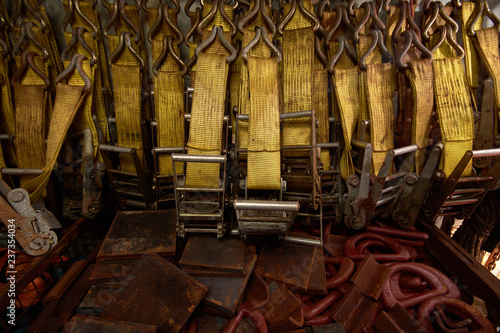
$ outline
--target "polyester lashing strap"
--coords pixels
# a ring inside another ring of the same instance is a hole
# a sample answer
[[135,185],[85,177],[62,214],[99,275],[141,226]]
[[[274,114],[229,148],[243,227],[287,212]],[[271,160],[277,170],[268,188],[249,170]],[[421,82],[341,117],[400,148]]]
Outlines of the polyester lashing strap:
[[[9,82],[9,71],[7,59],[9,58],[0,57],[0,73],[1,79],[0,88],[1,92],[0,101],[0,130],[2,134],[15,134],[15,123],[14,106],[12,105],[12,101],[11,86]],[[15,155],[13,147],[9,144],[3,145],[0,140],[0,150],[4,149],[4,161],[15,161]]]
[[[462,5],[459,9],[460,20],[462,28],[461,31],[463,43],[465,54],[465,69],[470,88],[471,87],[476,89],[479,85],[480,63],[479,58],[480,56],[473,43],[473,39],[468,35],[466,27],[469,20],[473,14],[477,6],[475,2],[471,1],[472,2],[463,2]],[[477,21],[474,27],[476,31],[482,28],[483,16],[481,15]]]
[[[477,44],[481,58],[487,69],[488,73],[492,78],[494,83],[495,99],[495,103],[497,111],[500,112],[500,58],[498,46],[499,34],[497,27],[491,27],[489,28],[476,30]],[[500,113],[499,113],[497,119],[500,119]],[[498,129],[498,124],[494,127]]]
[[[319,126],[317,130],[317,143],[325,143],[329,142],[330,132],[329,114],[328,95],[328,71],[317,59],[315,62],[315,68],[313,72],[313,88],[312,101],[314,110],[319,123]],[[330,170],[330,151],[327,149],[321,151],[321,155],[320,157],[324,170]]]
[[30,198],[31,202],[36,202],[42,194],[50,178],[50,175],[65,139],[67,131],[80,107],[85,100],[87,93],[82,93],[83,86],[72,86],[60,83],[56,87],[56,99],[55,99],[53,116],[51,120],[47,140],[47,150],[44,158],[45,162],[42,168],[44,172],[32,180],[27,184],[23,186],[30,194]]
[[350,174],[354,174],[355,172],[351,154],[351,144],[358,121],[360,110],[360,100],[359,95],[360,91],[359,87],[360,83],[359,76],[359,68],[357,67],[341,68],[336,68],[334,71],[334,76],[333,78],[336,97],[339,103],[340,117],[345,144],[345,148],[342,155],[340,165],[341,175],[345,180]]
[[[440,168],[444,170],[448,177],[456,166],[467,150],[471,150],[473,146],[473,124],[474,120],[470,97],[462,61],[459,57],[445,59],[437,59],[433,60],[435,102],[444,145]],[[465,170],[463,175],[467,176],[471,173],[472,167],[470,164]]]
[[[47,112],[46,108],[47,102],[47,94],[43,89],[44,82],[30,67],[21,82],[13,82],[14,101],[15,109],[15,146],[18,165],[17,168],[42,168],[45,163],[45,150],[46,129]],[[41,56],[34,57],[35,63],[39,68],[43,68],[43,62]],[[20,179],[22,186],[32,178],[32,176],[22,176]]]
[[248,161],[247,174],[247,185],[249,189],[279,190],[281,186],[280,137],[279,92],[279,73],[277,60],[275,57],[271,58],[260,58],[248,56],[248,65],[250,89],[250,99],[251,109],[249,123]]
[[390,62],[382,64],[367,65],[366,75],[367,79],[367,97],[371,129],[370,134],[373,151],[373,168],[376,175],[381,168],[388,150],[394,148],[393,138],[394,130],[394,116],[392,100],[393,92],[397,90]]
[[420,174],[424,165],[426,148],[429,144],[428,139],[430,130],[432,113],[434,106],[433,72],[432,61],[427,59],[422,60],[410,61],[409,64],[410,68],[405,72],[412,86],[413,98],[412,136],[411,143],[417,145],[419,149],[416,153],[415,160],[416,174]]
[[[283,34],[283,97],[284,101],[283,108],[284,113],[308,110],[312,110],[313,67],[314,63],[314,32],[311,22],[298,9],[285,27]],[[307,118],[300,118],[285,121],[282,133],[282,144],[286,146],[291,145],[306,145],[311,143],[311,121]],[[312,7],[311,1],[305,0],[303,5],[307,10],[311,11]],[[292,4],[285,4],[284,10],[285,14],[290,10]],[[310,154],[305,151],[301,152],[296,151],[288,153],[297,154]]]

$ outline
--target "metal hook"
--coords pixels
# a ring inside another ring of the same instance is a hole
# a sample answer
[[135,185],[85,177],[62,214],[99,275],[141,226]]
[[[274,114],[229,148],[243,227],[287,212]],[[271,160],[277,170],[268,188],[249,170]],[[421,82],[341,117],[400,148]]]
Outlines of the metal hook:
[[[428,20],[425,24],[422,31],[422,38],[426,41],[430,39],[429,32],[429,31],[431,27],[437,19],[437,18],[439,14],[439,10],[438,6],[432,6],[432,13]],[[431,1],[427,1],[424,6],[424,10],[427,12],[429,10]],[[426,9],[425,8],[425,7],[429,7],[429,8]]]
[[369,55],[373,52],[376,47],[378,43],[379,35],[374,29],[371,33],[372,37],[372,42],[370,46],[365,53],[361,56],[360,60],[359,67],[362,71],[366,71],[366,60]]
[[158,72],[162,64],[163,64],[167,57],[169,52],[172,56],[173,56],[177,63],[181,66],[182,70],[182,73],[186,73],[187,75],[187,69],[186,65],[182,60],[175,52],[173,48],[173,36],[164,36],[163,41],[163,48],[162,52],[153,65],[153,72],[155,76],[158,75]]
[[219,10],[222,17],[229,25],[231,29],[231,37],[235,36],[237,32],[237,29],[235,25],[231,19],[227,14],[225,10],[224,1],[219,1],[218,6],[219,4]]
[[453,5],[458,8],[462,6],[462,4],[460,0],[452,0]]
[[17,20],[21,13],[22,7],[22,0],[16,0],[16,5],[9,20],[9,24],[11,29],[13,29]]
[[43,31],[44,33],[47,27],[47,23],[45,19],[39,10],[35,10],[27,0],[23,0],[24,5],[29,12],[38,20],[40,21],[40,25],[42,33]]
[[127,15],[125,11],[125,0],[114,0],[113,7],[113,12],[111,17],[104,27],[103,32],[107,39],[109,31],[114,24],[118,19],[119,14],[134,32],[135,36],[135,42],[137,43],[141,38],[140,31],[133,23]]
[[160,3],[159,2],[157,9],[157,16],[155,21],[149,30],[147,36],[148,41],[151,43],[152,43],[152,37],[157,33],[161,26],[161,24],[163,20],[163,11],[162,6],[164,6]]
[[4,58],[9,54],[9,48],[7,43],[1,38],[0,39],[0,47],[2,48],[2,52],[1,53]]
[[21,61],[20,65],[17,70],[13,75],[11,81],[13,83],[21,83],[22,79],[29,67],[44,81],[43,89],[44,91],[48,89],[50,85],[50,81],[46,74],[41,70],[37,67],[34,61],[34,57],[38,55],[35,51],[24,51],[21,56]]
[[364,2],[363,5],[365,11],[364,16],[358,25],[356,25],[353,34],[353,39],[355,43],[359,43],[359,34],[364,25],[367,23],[370,17],[371,7],[369,2]]
[[75,47],[78,40],[77,31],[79,29],[73,29],[72,34],[72,36],[69,43],[66,46],[61,53],[60,58],[61,56],[61,61],[64,61],[67,57],[70,51]]
[[206,17],[202,19],[202,21],[198,24],[197,29],[198,34],[201,36],[203,35],[203,29],[214,17],[216,13],[218,8],[218,4],[220,0],[214,0],[212,7],[209,13]]
[[248,61],[248,52],[258,43],[261,38],[264,42],[271,50],[277,57],[277,61],[278,63],[282,61],[282,54],[276,46],[272,42],[268,37],[265,27],[255,27],[255,35],[253,39],[242,49],[241,54],[242,59],[246,62]]
[[[263,18],[265,22],[270,29],[273,36],[273,38],[275,38],[277,34],[277,30],[276,26],[271,18],[268,14],[266,8],[265,1],[267,0],[260,0],[263,2],[260,7],[260,10]],[[270,7],[272,8],[272,4]]]
[[140,64],[140,70],[142,71],[146,68],[144,59],[142,59],[141,55],[132,47],[131,43],[131,39],[130,32],[121,31],[119,38],[119,43],[116,49],[113,51],[109,57],[108,61],[108,65],[111,66],[123,51],[125,47],[126,46],[129,50],[139,62]]
[[278,28],[278,33],[281,35],[283,35],[283,31],[285,27],[289,22],[292,18],[296,11],[297,7],[297,0],[292,0],[290,10],[279,25]]
[[323,12],[324,12],[326,7],[330,8],[330,0],[322,0],[322,1],[318,7],[317,10],[317,17],[320,19],[324,18],[323,17]]
[[342,10],[343,17],[343,21],[347,28],[352,32],[354,32],[356,28],[352,22],[350,21],[346,6],[341,6]]
[[337,38],[338,44],[338,48],[335,54],[330,61],[327,67],[329,73],[333,75],[334,73],[334,67],[340,58],[345,48],[345,42],[346,44],[345,36],[340,36]]
[[223,30],[221,26],[213,26],[212,31],[209,37],[205,40],[201,42],[195,50],[196,57],[198,57],[199,53],[202,52],[212,44],[217,36],[226,49],[231,53],[226,59],[227,62],[231,62],[235,60],[237,56],[236,49],[225,39]]
[[176,33],[177,37],[177,45],[179,46],[184,43],[184,36],[182,33],[173,22],[172,22],[168,13],[168,8],[169,10],[168,4],[164,4],[163,7],[163,16],[168,26]]
[[340,6],[336,6],[338,7],[335,7],[336,17],[334,24],[330,30],[327,34],[325,40],[327,45],[329,45],[331,39],[334,34],[337,30],[341,23],[343,15],[342,13],[342,9]]
[[433,53],[439,48],[446,39],[447,35],[447,30],[445,26],[443,25],[441,25],[436,28],[435,33],[438,32],[440,32],[440,37],[436,44],[432,46],[433,47],[428,49]]
[[405,0],[403,3],[404,6],[406,11],[406,19],[407,23],[410,27],[416,34],[418,36],[420,36],[420,30],[418,26],[415,22],[412,15],[411,10],[411,5],[409,1],[410,0]]
[[190,47],[191,45],[189,41],[190,37],[195,35],[197,31],[197,28],[200,22],[202,13],[202,9],[198,7],[197,9],[196,7],[195,19],[195,23],[187,33],[184,39],[187,46]]
[[378,10],[376,4],[372,2],[371,5],[371,16],[373,20],[373,24],[382,32],[385,37],[386,34],[386,26],[380,18],[378,14]]
[[80,27],[79,26],[77,36],[78,34],[78,40],[80,44],[91,56],[90,65],[91,67],[94,66],[97,61],[97,55],[96,53],[86,42],[83,35],[88,30],[84,27]]
[[43,58],[44,62],[48,60],[49,56],[49,52],[44,45],[39,42],[35,37],[32,30],[34,23],[30,21],[21,23],[20,36],[12,48],[12,53],[15,54],[19,51],[24,43],[28,39],[36,46],[41,50],[43,54]]
[[398,38],[400,34],[402,27],[406,19],[406,11],[404,3],[400,3],[399,19],[395,28],[392,35],[393,42],[396,44],[398,43]]
[[409,68],[408,64],[403,62],[403,58],[406,54],[413,43],[428,59],[432,60],[433,56],[430,50],[428,49],[419,41],[415,32],[410,30],[406,30],[401,35],[405,37],[406,41],[402,48],[401,52],[396,59],[396,63],[399,68],[404,70]]
[[487,1],[479,0],[475,0],[479,7],[479,9],[476,14],[472,20],[469,20],[469,22],[467,26],[467,32],[469,36],[474,37],[476,34],[474,27],[477,22],[484,12],[484,16],[488,17],[494,24],[494,26],[498,28],[500,24],[500,20],[490,9]]
[[377,44],[381,52],[382,56],[386,58],[391,64],[393,63],[393,59],[392,55],[387,48],[384,42],[384,36],[382,32],[380,30],[373,30],[372,33],[373,35],[373,31],[374,31],[379,35],[378,38]]
[[349,15],[353,16],[355,15],[354,11],[354,7],[356,0],[348,0],[347,6],[347,10]]
[[85,93],[91,89],[91,80],[85,72],[82,65],[84,60],[88,58],[84,55],[80,55],[76,54],[72,59],[70,63],[66,69],[65,69],[56,77],[55,82],[57,84],[59,83],[75,70],[75,67],[84,82],[84,87],[81,93]]
[[190,14],[190,10],[192,6],[196,1],[197,0],[188,0],[185,4],[184,8],[184,12],[188,18],[189,16],[190,18],[189,12]]
[[74,13],[74,0],[68,0],[68,10],[65,15],[59,26],[59,30],[62,36],[64,33],[68,24],[70,24],[71,18],[73,17]]
[[306,9],[304,5],[303,0],[298,0],[298,5],[299,9],[314,25],[313,30],[316,31],[317,31],[320,25],[320,23],[317,17]]
[[244,32],[244,26],[252,19],[256,16],[260,9],[261,0],[255,0],[254,2],[254,6],[244,17],[239,20],[237,25],[238,29],[238,30],[242,35]]
[[315,53],[318,58],[325,68],[327,68],[329,64],[328,60],[322,49],[319,37],[318,36],[314,36],[315,42]]
[[390,1],[392,0],[377,0],[377,3],[381,4],[381,6],[384,11],[384,12],[389,13],[390,11]]
[[95,39],[97,36],[99,31],[97,25],[89,18],[85,15],[81,9],[80,4],[80,0],[74,0],[74,4],[76,11],[79,15],[92,29],[92,37]]
[[452,32],[452,28],[450,25],[446,25],[447,33],[447,40],[449,44],[453,47],[458,54],[458,55],[462,60],[464,58],[465,52],[463,48],[458,44],[454,37],[454,35]]

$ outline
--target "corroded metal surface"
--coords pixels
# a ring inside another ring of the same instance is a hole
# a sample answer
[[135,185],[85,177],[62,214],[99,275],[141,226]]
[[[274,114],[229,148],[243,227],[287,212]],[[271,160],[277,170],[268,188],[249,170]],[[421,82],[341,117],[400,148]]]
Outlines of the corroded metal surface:
[[247,288],[245,297],[250,303],[253,307],[255,309],[259,308],[266,305],[269,301],[270,297],[270,291],[269,286],[263,278],[259,274],[254,272],[249,284]]
[[98,316],[100,315],[104,307],[108,306],[114,298],[114,295],[120,286],[120,284],[106,284],[102,284],[92,285],[89,289],[81,302],[76,309],[76,312],[81,315]]
[[103,318],[89,316],[75,315],[71,321],[67,322],[64,328],[64,332],[68,333],[91,332],[127,333],[153,333],[158,332],[158,327],[153,325],[148,325],[114,320]]
[[145,251],[150,250],[162,256],[171,256],[175,255],[176,241],[176,223],[175,212],[171,211],[131,211],[129,212],[118,212],[110,228],[102,246],[97,256],[97,261],[110,260],[140,258]]
[[162,332],[178,332],[186,322],[207,293],[207,287],[188,275],[153,252],[148,250],[141,259],[132,273],[127,277],[122,286],[118,289],[112,302],[101,312],[104,317],[158,326]]
[[404,308],[397,303],[389,312],[382,311],[378,314],[374,324],[375,329],[380,332],[393,333],[407,332],[410,333],[427,333],[427,330]]
[[90,283],[96,283],[109,281],[122,280],[131,273],[137,264],[139,259],[134,259],[132,260],[127,260],[105,261],[97,262],[94,266],[90,279]]
[[211,235],[206,235],[192,234],[189,238],[184,249],[179,262],[179,267],[184,268],[213,271],[216,272],[225,272],[243,274],[245,266],[246,244],[244,240],[234,238],[232,239],[227,238],[223,240],[216,239]]
[[298,309],[301,307],[301,300],[290,291],[291,290],[283,282],[271,295],[269,303],[262,307],[261,310],[265,317],[267,321],[270,325],[275,325],[285,321]]
[[325,268],[325,261],[323,248],[317,247],[314,253],[313,263],[311,268],[311,272],[309,282],[307,288],[307,293],[316,293],[324,295],[327,291],[326,279]]
[[362,294],[375,300],[378,300],[389,277],[390,268],[386,266],[377,263],[371,254],[366,256],[351,279],[351,281],[355,284]]

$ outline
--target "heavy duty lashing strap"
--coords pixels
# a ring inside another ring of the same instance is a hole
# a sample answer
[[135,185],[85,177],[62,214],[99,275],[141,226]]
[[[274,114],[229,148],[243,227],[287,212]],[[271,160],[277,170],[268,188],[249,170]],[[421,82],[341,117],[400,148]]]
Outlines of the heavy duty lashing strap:
[[[9,80],[9,48],[6,42],[0,36],[0,46],[2,49],[0,56],[0,88],[1,92],[0,99],[1,106],[0,111],[0,134],[5,135],[6,138],[15,133],[15,117],[14,108],[12,101],[11,86]],[[1,168],[6,167],[7,161],[14,162],[15,160],[15,155],[13,147],[9,144],[2,144],[3,139],[0,139],[0,150],[3,153],[2,158],[3,163]],[[0,172],[0,178],[2,177]]]
[[[44,158],[45,162],[42,167],[43,173],[32,180],[23,186],[30,194],[30,198],[31,202],[36,202],[42,194],[50,178],[51,172],[55,164],[61,148],[65,139],[68,130],[76,114],[86,99],[88,92],[91,88],[89,83],[85,87],[79,86],[73,86],[60,83],[56,85],[56,99],[55,99],[53,116],[51,119],[47,139],[47,149]],[[84,56],[75,56],[74,60],[80,63],[83,61]],[[85,73],[80,72],[80,75],[85,76]],[[75,67],[80,70],[80,66]]]

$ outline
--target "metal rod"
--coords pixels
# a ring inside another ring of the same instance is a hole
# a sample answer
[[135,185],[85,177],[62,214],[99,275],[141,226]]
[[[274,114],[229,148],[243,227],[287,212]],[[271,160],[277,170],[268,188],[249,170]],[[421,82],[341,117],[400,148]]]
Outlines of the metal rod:
[[116,153],[120,153],[133,154],[135,151],[135,149],[133,148],[117,146],[112,145],[100,144],[99,146],[99,150],[104,151],[112,152]]
[[418,150],[418,146],[416,145],[412,145],[408,146],[394,149],[393,148],[394,156],[397,156],[410,153],[412,152],[416,152]]
[[284,240],[292,243],[306,245],[317,246],[321,246],[321,240],[311,239],[286,235],[288,236],[285,236]]
[[473,158],[490,157],[495,156],[499,156],[500,154],[500,148],[495,148],[497,149],[492,149],[478,150],[472,151]]
[[288,119],[304,117],[311,117],[312,115],[312,110],[306,110],[308,111],[289,112],[280,114],[280,119]]
[[339,143],[337,142],[329,142],[327,143],[317,143],[317,147],[322,148],[339,148]]
[[184,147],[156,147],[158,148],[153,148],[152,151],[153,154],[165,154],[176,153],[180,153],[184,152]]
[[298,212],[300,208],[300,202],[269,201],[263,200],[234,200],[234,206],[235,210],[247,210],[270,211],[277,211]]
[[171,159],[176,162],[191,162],[212,163],[224,163],[226,159],[226,156],[218,155],[198,155],[178,154],[172,154]]
[[2,174],[15,175],[39,175],[43,174],[43,170],[41,169],[37,169],[17,168],[2,168],[1,171]]

